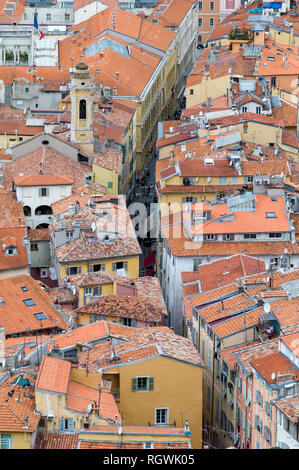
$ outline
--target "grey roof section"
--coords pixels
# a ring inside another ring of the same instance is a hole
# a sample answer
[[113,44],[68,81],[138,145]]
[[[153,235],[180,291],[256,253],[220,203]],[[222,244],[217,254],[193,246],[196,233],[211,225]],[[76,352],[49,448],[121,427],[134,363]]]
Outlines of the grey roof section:
[[251,210],[255,209],[255,198],[254,194],[250,192],[247,192],[241,195],[229,197],[226,202],[229,209],[231,211]]
[[261,57],[262,45],[247,45],[243,52],[243,56],[246,57]]
[[222,135],[219,137],[215,139],[215,144],[217,149],[226,145],[227,145],[239,142],[241,141],[241,136],[239,131],[237,131],[233,134],[227,135]]
[[252,31],[264,31],[265,29],[265,25],[261,23],[254,23],[251,28]]
[[242,92],[248,91],[250,92],[254,92],[256,89],[256,81],[254,80],[240,80],[239,85],[239,91]]
[[106,49],[108,49],[112,50],[125,57],[128,58],[130,57],[127,47],[124,45],[108,38],[103,38],[98,41],[86,47],[86,57],[89,57],[93,55]]
[[249,15],[247,22],[249,24],[259,24],[257,23],[266,24],[272,24],[274,20],[275,19],[271,16],[265,15]]
[[299,279],[295,279],[297,280],[290,281],[282,284],[282,288],[288,292],[288,298],[290,299],[294,298],[299,297]]
[[271,97],[271,101],[272,107],[281,107],[281,101],[279,96],[274,96],[276,95],[272,96]]

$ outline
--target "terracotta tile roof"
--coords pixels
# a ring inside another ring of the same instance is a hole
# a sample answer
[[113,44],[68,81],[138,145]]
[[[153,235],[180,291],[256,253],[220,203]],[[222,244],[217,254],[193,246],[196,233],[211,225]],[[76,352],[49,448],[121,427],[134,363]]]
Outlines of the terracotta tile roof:
[[115,416],[118,416],[118,421],[122,420],[113,395],[110,393],[102,391],[100,395],[98,390],[90,387],[84,384],[80,383],[70,380],[68,386],[66,398],[66,407],[71,410],[86,414],[88,405],[95,402],[99,405],[99,416],[104,419],[115,419]]
[[[104,83],[112,89],[116,87],[118,96],[139,97],[156,69],[161,60],[161,56],[174,41],[175,33],[160,26],[144,20],[133,14],[117,8],[108,8],[93,16],[89,19],[73,27],[74,34],[60,41],[60,62],[65,69],[72,67],[79,62],[82,48],[86,51],[84,61],[88,66],[96,84]],[[89,47],[98,42],[100,33],[100,40],[105,39],[113,42],[116,46],[108,44],[104,49],[102,54],[92,52]],[[129,44],[130,52],[119,53],[119,48],[126,49]],[[153,50],[144,53],[144,48],[149,45]],[[119,74],[116,78],[114,63],[118,64],[117,70]],[[95,74],[98,69],[102,70],[100,74]],[[113,34],[115,29],[118,33],[117,37]]]
[[[67,325],[59,313],[52,306],[52,299],[46,294],[37,281],[30,276],[22,275],[0,279],[0,295],[4,301],[4,305],[0,306],[0,323],[5,329],[7,335],[19,333],[25,333],[25,331],[31,331],[57,328],[62,330],[67,328]],[[27,307],[24,301],[27,299],[32,299],[36,305]],[[47,317],[40,320],[37,319],[36,315],[41,312]],[[27,290],[22,290],[22,287],[27,288]]]
[[297,107],[293,104],[281,99],[281,107],[275,107],[272,109],[272,113],[273,117],[280,119],[284,124],[285,127],[295,127],[296,125],[297,113]]
[[210,125],[215,125],[215,126],[219,125],[223,127],[234,125],[246,122],[253,122],[276,127],[284,127],[283,123],[282,121],[271,116],[262,115],[249,112],[245,112],[247,113],[242,113],[235,115],[209,119]]
[[31,242],[36,241],[49,241],[49,235],[48,228],[44,228],[46,229],[28,229],[28,238],[29,238]]
[[278,338],[252,346],[248,346],[244,345],[244,348],[242,348],[233,352],[238,362],[242,369],[247,375],[251,375],[251,367],[250,362],[255,359],[263,357],[273,353],[278,353]]
[[[166,435],[180,436],[183,437],[185,436],[185,432],[184,428],[180,427],[175,427],[143,426],[127,426],[122,426],[123,434],[141,435],[148,434],[149,436]],[[114,434],[118,434],[119,427],[111,425],[104,426],[98,425],[93,425],[86,431],[88,434],[94,432],[98,434],[104,434],[109,433]],[[84,432],[83,430],[82,436]]]
[[73,192],[80,191],[80,187],[84,187],[84,177],[86,170],[86,166],[82,164],[75,162],[69,158],[55,150],[49,147],[42,146],[34,151],[9,163],[5,166],[2,184],[7,192],[11,191],[13,179],[22,172],[24,176],[30,176],[37,177],[39,176],[42,162],[42,170],[44,175],[55,175],[59,174],[66,175],[73,179]]
[[220,351],[220,355],[230,368],[232,370],[234,370],[236,366],[237,362],[236,357],[233,353],[239,350],[243,350],[250,347],[260,344],[260,341],[254,341],[249,343],[231,347],[232,348],[227,348],[223,349]]
[[299,298],[288,299],[283,299],[271,302],[271,311],[277,319],[279,323],[281,328],[283,329],[290,326],[299,325],[299,317],[298,313],[299,309]]
[[299,340],[299,332],[297,332],[290,334],[286,334],[282,336],[281,336],[280,340],[284,343],[285,343],[289,350],[290,349],[298,358],[299,354],[298,348]]
[[3,188],[3,191],[0,191],[0,204],[1,210],[0,225],[0,229],[7,228],[26,227],[26,223],[22,203],[17,201],[13,197],[12,192],[6,192]]
[[[190,0],[168,0],[167,2],[163,2],[163,9],[159,8],[160,4],[155,7],[148,18],[149,22],[153,19],[157,19],[159,25],[164,26],[165,28],[169,27],[173,29],[178,28],[192,7],[194,2]],[[159,16],[154,15],[157,12],[159,12]]]
[[79,441],[79,433],[70,433],[72,434],[51,432],[49,433],[37,433],[35,442],[34,449],[77,449]]
[[120,364],[129,364],[133,361],[152,358],[160,355],[172,358],[173,359],[182,360],[194,365],[203,366],[200,357],[195,348],[189,339],[176,335],[170,330],[166,328],[151,327],[136,329],[134,333],[129,340],[124,343],[114,347],[114,354],[118,359],[114,361],[111,357],[111,347],[109,343],[100,344],[95,346],[93,350],[87,356],[86,352],[79,353],[79,363],[86,364],[88,359],[90,361],[89,366],[89,370],[91,370],[91,361],[96,368],[109,368],[114,367]]
[[236,317],[222,321],[222,322],[213,326],[212,327],[214,333],[218,338],[222,338],[233,335],[233,334],[243,330],[245,325],[245,329],[251,328],[258,325],[259,320],[259,316],[264,313],[263,308],[258,308],[254,310],[249,312],[244,315],[240,315]]
[[296,137],[296,135],[285,132],[283,132],[282,135],[282,144],[297,149],[299,148],[299,142]]
[[[28,252],[27,247],[24,242],[27,238],[26,233],[26,229],[21,225],[20,227],[10,228],[0,228],[0,271],[10,269],[15,269],[23,267],[30,267]],[[4,249],[10,245],[10,244],[15,246],[17,250],[17,254],[12,256],[6,256]],[[1,208],[2,211],[2,205]]]
[[60,287],[56,287],[52,288],[48,288],[44,291],[50,296],[53,301],[53,303],[59,303],[57,304],[74,302],[77,300],[77,296],[72,293],[71,289]]
[[219,260],[211,263],[200,265],[198,268],[198,274],[202,291],[207,291],[219,287],[219,280],[221,286],[229,284],[236,280],[238,278],[256,273],[265,272],[265,262],[249,256],[238,254],[225,259]]
[[39,174],[35,176],[14,176],[13,180],[16,186],[39,186],[44,185],[42,186],[59,185],[73,185],[73,178],[68,175],[55,174],[51,175],[43,174]]
[[62,214],[68,211],[70,205],[72,204],[76,204],[78,201],[81,207],[86,206],[88,205],[90,198],[91,200],[91,195],[89,194],[74,194],[70,196],[57,201],[51,205],[53,212],[54,215]]
[[75,346],[78,342],[82,343],[95,342],[99,340],[107,337],[109,333],[106,322],[101,321],[90,324],[74,329],[64,334],[54,335],[52,337],[55,347],[63,348],[67,348]]
[[[28,385],[21,386],[17,384],[13,384],[14,381],[20,381],[21,374],[18,374],[11,377],[0,386],[0,432],[4,433],[19,432],[25,433],[26,432],[31,433],[36,432],[39,422],[40,416],[35,413],[34,385],[35,381],[34,378],[26,374],[22,374],[22,378]],[[25,417],[28,416],[28,424],[25,423]],[[9,397],[8,393],[13,391],[13,395]],[[25,393],[31,396],[33,398],[26,397]],[[25,425],[29,427],[24,430]],[[16,401],[17,397],[21,401]]]
[[203,292],[198,295],[191,298],[190,301],[195,307],[202,306],[211,302],[214,302],[230,294],[235,294],[239,292],[239,289],[236,283],[232,283],[225,286],[214,289],[207,292]]
[[36,390],[47,391],[62,394],[66,394],[68,389],[71,367],[71,363],[67,361],[61,360],[53,357],[47,356],[43,356],[41,364],[35,386]]
[[[56,255],[60,263],[66,263],[74,261],[93,259],[92,260],[118,257],[135,256],[141,254],[141,250],[128,212],[125,203],[123,196],[118,195],[111,198],[98,198],[99,203],[107,201],[107,204],[99,204],[96,209],[84,209],[71,216],[65,216],[63,220],[64,225],[68,228],[72,228],[75,222],[79,223],[81,229],[80,238],[76,239],[56,248]],[[115,241],[104,242],[100,236],[104,231],[110,233],[115,237]],[[50,231],[60,231],[61,227],[61,221],[51,225]],[[81,231],[85,229],[90,232],[95,223],[96,231],[92,234]]]
[[133,318],[137,320],[158,324],[163,321],[163,318],[161,310],[148,300],[146,301],[140,297],[119,295],[102,295],[99,299],[84,306],[77,308],[76,312],[80,313],[97,314],[107,316],[112,316],[118,318]]
[[13,120],[0,120],[0,130],[1,128],[0,134],[13,135],[15,136],[15,130],[17,130],[17,134],[20,136],[33,136],[40,133],[44,131],[44,130],[43,126],[32,126],[26,125],[26,121],[20,121],[22,120],[17,121]]
[[298,395],[294,395],[296,396],[291,396],[280,399],[273,402],[273,405],[279,409],[285,416],[293,422],[297,424],[298,423],[299,409],[299,402]]
[[[278,352],[273,352],[273,353],[256,358],[250,361],[250,363],[259,374],[270,384],[276,383],[277,379],[277,374],[291,374],[297,382],[299,379],[299,370],[295,368],[293,364],[282,354]],[[274,380],[272,377],[273,372],[276,374]]]
[[219,324],[219,320],[225,320],[228,318],[244,312],[244,309],[257,305],[257,300],[249,300],[245,294],[240,294],[226,300],[221,301],[214,304],[210,306],[200,309],[199,313],[201,318],[205,320],[207,324],[213,324],[216,320]]

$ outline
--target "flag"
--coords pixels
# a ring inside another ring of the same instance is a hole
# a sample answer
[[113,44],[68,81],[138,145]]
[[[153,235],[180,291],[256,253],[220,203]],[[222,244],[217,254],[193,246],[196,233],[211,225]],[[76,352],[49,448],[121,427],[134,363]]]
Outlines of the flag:
[[37,18],[37,14],[35,12],[34,17],[34,28],[38,29],[40,34],[40,39],[44,39],[45,37],[41,30],[39,30],[38,22]]

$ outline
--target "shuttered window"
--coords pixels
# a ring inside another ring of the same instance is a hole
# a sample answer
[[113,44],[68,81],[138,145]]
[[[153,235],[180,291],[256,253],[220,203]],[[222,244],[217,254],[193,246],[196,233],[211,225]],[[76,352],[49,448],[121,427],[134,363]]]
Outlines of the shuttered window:
[[11,434],[1,434],[1,449],[11,449]]
[[152,377],[137,377],[132,379],[132,391],[136,392],[137,391],[152,391],[154,388],[154,378]]

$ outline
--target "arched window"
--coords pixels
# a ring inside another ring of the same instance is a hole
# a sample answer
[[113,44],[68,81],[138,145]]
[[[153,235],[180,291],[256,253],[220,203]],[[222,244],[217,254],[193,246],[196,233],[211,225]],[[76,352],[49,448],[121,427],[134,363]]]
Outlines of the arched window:
[[23,206],[24,215],[27,217],[31,216],[31,210],[30,206]]
[[86,100],[82,99],[81,101],[80,99],[79,106],[79,119],[86,119]]

